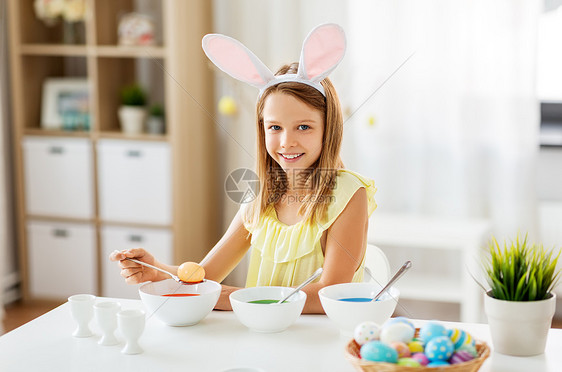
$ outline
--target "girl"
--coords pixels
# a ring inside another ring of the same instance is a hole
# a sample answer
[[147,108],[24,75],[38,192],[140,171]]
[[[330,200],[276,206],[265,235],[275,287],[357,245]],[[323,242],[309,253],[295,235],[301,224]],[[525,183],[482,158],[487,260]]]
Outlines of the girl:
[[[233,270],[252,246],[246,286],[297,286],[321,266],[324,270],[320,279],[302,289],[308,294],[304,313],[324,313],[317,292],[325,286],[352,281],[362,281],[368,219],[376,207],[374,182],[350,171],[344,170],[340,155],[343,127],[342,112],[336,92],[330,80],[326,77],[340,61],[345,49],[343,31],[336,25],[321,25],[311,32],[305,41],[300,62],[284,66],[273,76],[253,54],[237,41],[221,35],[207,35],[204,39],[204,49],[212,61],[231,75],[261,88],[256,108],[257,140],[257,169],[261,187],[256,199],[249,204],[243,204],[225,234],[202,262],[208,279],[220,282]],[[166,275],[124,259],[128,257],[138,259],[173,272],[177,272],[177,266],[170,266],[159,262],[143,248],[111,253],[110,259],[119,263],[128,284],[167,279]],[[224,285],[216,309],[231,310],[228,295],[239,288]]]

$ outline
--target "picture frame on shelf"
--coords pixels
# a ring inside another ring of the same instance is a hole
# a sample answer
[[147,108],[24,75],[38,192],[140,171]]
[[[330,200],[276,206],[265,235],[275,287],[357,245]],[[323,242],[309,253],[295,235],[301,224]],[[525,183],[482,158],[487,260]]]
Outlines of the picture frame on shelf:
[[85,78],[47,78],[43,84],[43,90],[41,116],[41,128],[55,130],[86,131],[90,131],[90,116],[89,89],[88,80]]

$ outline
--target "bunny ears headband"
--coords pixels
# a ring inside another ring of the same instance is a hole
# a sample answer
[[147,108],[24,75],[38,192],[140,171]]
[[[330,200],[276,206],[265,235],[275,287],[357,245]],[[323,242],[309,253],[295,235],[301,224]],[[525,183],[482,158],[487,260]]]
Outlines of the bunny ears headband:
[[245,46],[237,40],[221,34],[207,34],[202,41],[202,47],[209,59],[220,69],[236,79],[256,87],[260,89],[259,96],[268,88],[283,82],[297,82],[309,85],[318,90],[325,96],[325,92],[320,82],[332,72],[342,60],[346,50],[346,41],[343,29],[338,24],[323,24],[314,28],[307,36],[303,43],[297,74],[288,74],[276,76],[263,63],[260,59]]

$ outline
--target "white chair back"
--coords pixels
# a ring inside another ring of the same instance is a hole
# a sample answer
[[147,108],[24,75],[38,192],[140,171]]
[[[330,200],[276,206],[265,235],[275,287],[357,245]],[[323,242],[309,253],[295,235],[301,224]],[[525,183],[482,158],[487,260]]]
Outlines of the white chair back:
[[372,281],[377,283],[383,286],[387,283],[390,278],[391,274],[390,270],[390,266],[387,258],[383,251],[378,247],[371,244],[367,244],[365,256],[365,263],[364,265],[366,269],[364,275],[364,282],[368,282]]

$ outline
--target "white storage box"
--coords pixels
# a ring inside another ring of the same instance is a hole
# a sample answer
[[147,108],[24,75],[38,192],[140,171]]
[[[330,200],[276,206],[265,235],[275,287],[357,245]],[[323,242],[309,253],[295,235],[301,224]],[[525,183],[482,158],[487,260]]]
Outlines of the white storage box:
[[110,261],[108,257],[115,250],[121,250],[135,248],[145,248],[161,262],[169,264],[173,264],[173,242],[171,230],[165,229],[149,229],[145,228],[141,229],[116,226],[104,226],[101,231],[102,253],[101,268],[102,266],[102,295],[108,297],[128,298],[137,299],[139,298],[137,285],[130,285],[126,283],[124,278],[120,274],[120,270],[118,263]]
[[95,230],[91,224],[64,223],[37,221],[30,221],[27,225],[29,275],[31,296],[37,298],[65,299],[72,294],[85,293],[96,294],[97,290],[96,279],[97,266],[96,243]]
[[28,214],[33,215],[78,218],[91,219],[94,213],[92,147],[91,142],[87,139],[40,137],[27,136],[23,141],[23,151],[26,205]]
[[99,140],[98,145],[98,171],[100,216],[103,221],[171,225],[172,217],[171,201],[172,197],[171,178],[171,161],[169,144],[165,143],[134,141],[110,140]]

